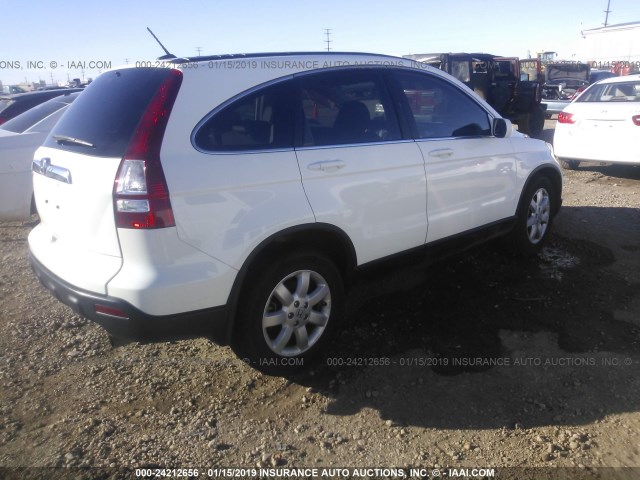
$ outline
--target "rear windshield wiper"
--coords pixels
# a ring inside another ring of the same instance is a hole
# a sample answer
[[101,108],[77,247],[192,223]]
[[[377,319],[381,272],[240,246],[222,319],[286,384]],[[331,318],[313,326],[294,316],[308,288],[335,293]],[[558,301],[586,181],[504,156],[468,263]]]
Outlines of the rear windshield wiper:
[[54,135],[53,137],[59,145],[74,145],[87,147],[91,148],[95,148],[95,145],[87,141],[67,136],[61,135]]

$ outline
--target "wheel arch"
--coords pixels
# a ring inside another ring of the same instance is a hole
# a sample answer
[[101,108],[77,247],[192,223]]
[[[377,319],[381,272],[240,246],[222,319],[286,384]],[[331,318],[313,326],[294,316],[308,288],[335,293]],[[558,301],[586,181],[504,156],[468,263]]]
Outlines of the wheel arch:
[[230,343],[233,339],[237,313],[237,303],[242,290],[246,287],[249,271],[257,269],[292,248],[308,249],[316,251],[325,255],[334,262],[343,279],[345,291],[349,289],[353,281],[353,274],[357,265],[357,258],[355,248],[347,234],[341,229],[333,225],[321,223],[314,223],[290,227],[274,234],[261,242],[250,254],[244,262],[237,275],[230,293],[227,304],[229,308],[229,319],[226,336],[226,343]]
[[562,198],[562,174],[555,168],[549,165],[540,165],[531,172],[525,182],[521,191],[516,213],[517,216],[522,208],[523,202],[527,201],[525,198],[525,194],[532,182],[541,177],[547,178],[551,183],[554,188],[553,194],[552,215],[554,216],[558,213],[561,206]]

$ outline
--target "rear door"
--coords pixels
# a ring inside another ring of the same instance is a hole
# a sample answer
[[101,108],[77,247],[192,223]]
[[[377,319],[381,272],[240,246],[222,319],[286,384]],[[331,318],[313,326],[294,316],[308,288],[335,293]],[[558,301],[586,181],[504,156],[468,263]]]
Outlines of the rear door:
[[121,266],[121,255],[115,223],[112,192],[117,171],[128,144],[144,112],[167,73],[167,69],[131,68],[103,73],[71,105],[54,128],[43,146],[36,151],[33,166],[34,195],[41,222],[30,238],[31,251],[45,266],[76,286],[94,291],[106,293],[106,284]]
[[[168,129],[170,136],[162,153],[180,161],[164,162],[179,237],[187,243],[237,269],[241,268],[248,255],[263,240],[290,227],[306,223],[313,223],[313,216],[304,192],[294,149],[294,121],[293,106],[295,91],[290,78],[284,78],[241,94],[229,102],[217,107],[197,125],[191,139],[188,134],[192,127],[186,115],[177,115],[181,125]],[[193,95],[189,100],[185,99],[179,108],[189,108],[192,101],[217,103],[214,91],[210,99],[199,89],[187,88],[185,95]]]
[[491,105],[499,112],[504,114],[510,110],[512,101],[515,97],[516,89],[520,75],[518,58],[495,58],[493,65],[493,80],[491,84]]
[[359,264],[367,262],[424,244],[427,229],[426,212],[426,180],[423,160],[419,149],[412,139],[403,140],[395,111],[380,72],[375,69],[357,68],[330,72],[301,74],[298,78],[303,113],[301,135],[296,151],[305,190],[317,221],[337,226],[347,233],[355,246]]

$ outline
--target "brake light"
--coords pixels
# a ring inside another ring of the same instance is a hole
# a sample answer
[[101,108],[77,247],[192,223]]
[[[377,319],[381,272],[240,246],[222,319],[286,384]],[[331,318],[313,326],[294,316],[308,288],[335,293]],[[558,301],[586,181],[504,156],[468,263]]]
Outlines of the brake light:
[[636,126],[640,126],[640,115],[636,115],[632,117],[632,121]]
[[161,228],[175,226],[168,188],[160,160],[160,148],[170,113],[182,81],[182,72],[178,70],[169,70],[169,75],[158,88],[141,119],[123,157],[116,176],[113,194],[117,228],[146,229]]
[[576,120],[573,114],[564,112],[560,112],[558,115],[558,123],[571,124],[575,124]]
[[0,117],[0,125],[6,122],[7,121],[6,118],[5,118],[1,116]]

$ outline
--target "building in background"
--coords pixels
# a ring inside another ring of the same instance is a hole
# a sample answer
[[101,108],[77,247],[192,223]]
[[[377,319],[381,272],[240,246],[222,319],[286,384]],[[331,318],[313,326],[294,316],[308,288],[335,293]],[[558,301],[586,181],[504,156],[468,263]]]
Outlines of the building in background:
[[640,71],[640,21],[636,21],[597,28],[582,31],[579,46],[581,60],[590,62],[593,68],[608,70],[615,66],[630,67],[631,71]]

